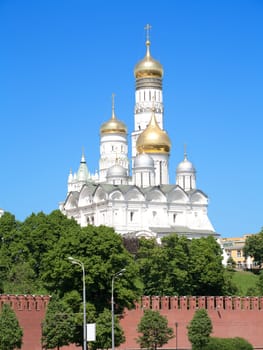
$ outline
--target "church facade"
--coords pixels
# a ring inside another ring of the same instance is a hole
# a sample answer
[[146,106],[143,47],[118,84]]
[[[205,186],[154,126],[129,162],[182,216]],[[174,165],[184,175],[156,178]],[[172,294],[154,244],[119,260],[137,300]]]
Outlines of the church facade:
[[112,227],[120,234],[133,234],[139,237],[154,237],[158,239],[170,233],[175,233],[192,238],[197,238],[217,235],[208,217],[208,196],[196,186],[196,170],[194,166],[189,160],[185,149],[184,159],[177,165],[175,183],[170,183],[169,176],[169,158],[171,147],[171,141],[163,126],[164,111],[162,81],[163,83],[163,66],[150,54],[150,46],[149,33],[147,33],[145,57],[135,65],[134,74],[136,80],[134,118],[134,129],[131,134],[131,160],[128,156],[128,145],[127,126],[115,116],[114,96],[112,103],[112,116],[100,127],[100,148],[99,171],[92,175],[88,169],[84,153],[82,155],[78,171],[74,175],[71,171],[68,178],[68,189],[65,201],[60,204],[60,209],[67,217],[74,218],[81,226],[92,225],[104,225]]

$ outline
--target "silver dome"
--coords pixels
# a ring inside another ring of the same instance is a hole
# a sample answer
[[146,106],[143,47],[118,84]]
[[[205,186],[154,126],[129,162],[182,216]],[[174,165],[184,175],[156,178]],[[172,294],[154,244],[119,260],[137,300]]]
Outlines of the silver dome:
[[141,153],[136,156],[134,163],[134,168],[154,168],[154,163],[153,158],[149,155],[145,153]]
[[187,159],[187,155],[185,153],[184,160],[181,162],[180,162],[176,169],[177,173],[182,173],[186,172],[191,173],[195,173],[196,171],[194,166],[193,163],[192,163]]
[[107,173],[107,177],[127,177],[127,172],[125,168],[120,165],[116,164],[112,166],[108,169]]

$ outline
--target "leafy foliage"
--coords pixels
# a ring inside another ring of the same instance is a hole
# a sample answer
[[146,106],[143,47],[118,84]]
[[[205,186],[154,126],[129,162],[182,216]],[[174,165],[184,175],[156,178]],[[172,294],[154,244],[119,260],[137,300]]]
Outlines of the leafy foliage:
[[149,240],[141,239],[137,257],[140,273],[144,288],[144,295],[214,295],[231,294],[236,291],[235,287],[231,284],[230,275],[226,273],[226,269],[222,266],[222,251],[216,240],[212,237],[189,240],[187,238],[173,234],[163,238],[161,245],[157,244],[155,240]]
[[208,238],[192,239],[190,247],[190,273],[192,277],[192,295],[222,295],[222,291],[224,284],[224,269],[222,265],[222,252],[220,247],[216,241],[213,237],[206,237]]
[[67,345],[73,342],[74,328],[75,327],[74,320],[74,316],[72,312],[65,302],[61,301],[57,296],[53,296],[49,304],[43,324],[42,333],[43,337],[42,338],[43,345],[45,349],[51,349],[56,348],[58,349],[62,346]]
[[3,350],[12,350],[16,348],[21,348],[22,346],[22,341],[23,333],[22,328],[21,328],[14,312],[8,304],[4,304],[1,311],[0,316],[0,349]]
[[[108,309],[104,309],[102,313],[100,314],[99,315],[96,321],[96,341],[91,343],[89,347],[93,350],[98,349],[108,349],[112,347],[112,341],[111,324],[112,320],[111,317],[111,313]],[[125,342],[125,338],[124,333],[119,323],[119,319],[115,316],[114,321],[114,342],[117,347],[124,342]]]
[[139,343],[141,348],[145,348],[151,350],[155,350],[159,347],[161,347],[169,341],[174,336],[172,328],[168,327],[168,323],[166,317],[162,316],[158,311],[150,310],[145,310],[143,317],[141,319],[137,329],[142,335],[137,338],[137,342]]
[[[122,312],[125,307],[131,308],[135,299],[142,295],[217,295],[238,294],[237,289],[232,282],[236,273],[223,267],[221,249],[213,237],[189,240],[185,237],[174,234],[164,237],[160,245],[154,240],[138,239],[132,236],[122,237],[111,228],[103,226],[98,227],[90,226],[83,228],[78,225],[75,220],[67,218],[57,210],[48,215],[41,213],[31,215],[23,222],[18,222],[12,214],[6,212],[0,219],[0,292],[8,294],[45,294],[58,295],[61,307],[66,309],[68,314],[73,315],[73,341],[78,344],[82,344],[82,318],[83,312],[82,305],[82,272],[79,267],[70,263],[67,258],[71,256],[82,261],[85,267],[85,277],[87,308],[87,321],[92,322],[109,307],[111,295],[111,278],[122,269],[127,269],[122,277],[115,280],[115,296],[118,314]],[[263,231],[257,235],[255,240],[248,240],[246,247],[248,254],[261,261],[263,254],[261,244],[263,240]],[[256,290],[263,291],[263,278],[260,274],[258,285],[252,290],[246,292],[252,293]],[[56,340],[56,346],[60,346],[60,341]],[[46,337],[51,336],[51,328]],[[65,335],[62,341],[67,341]]]
[[263,262],[263,228],[258,234],[250,236],[247,237],[244,248],[243,249],[244,254],[246,257],[250,256],[254,258],[254,261],[258,263],[260,266]]
[[253,350],[253,346],[248,342],[245,339],[237,337],[235,338],[221,338],[211,337],[209,340],[208,344],[205,348],[205,350]]
[[196,311],[192,320],[188,326],[188,338],[192,345],[192,349],[195,350],[201,350],[205,348],[205,347],[209,342],[210,335],[212,331],[212,323],[210,319],[206,310],[205,309],[201,309]]

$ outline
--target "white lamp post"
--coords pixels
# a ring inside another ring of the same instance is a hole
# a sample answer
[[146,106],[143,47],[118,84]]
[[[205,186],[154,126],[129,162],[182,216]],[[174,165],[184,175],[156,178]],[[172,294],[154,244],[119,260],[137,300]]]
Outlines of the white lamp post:
[[111,283],[112,290],[111,291],[111,304],[112,322],[112,350],[115,350],[115,345],[114,328],[114,284],[115,278],[122,275],[126,270],[125,268],[121,270],[120,271],[113,275]]
[[83,281],[83,350],[86,350],[87,348],[87,335],[86,316],[86,296],[85,277],[85,268],[83,262],[82,262],[79,260],[72,257],[68,257],[68,260],[73,264],[78,265],[82,268],[83,278],[82,277]]

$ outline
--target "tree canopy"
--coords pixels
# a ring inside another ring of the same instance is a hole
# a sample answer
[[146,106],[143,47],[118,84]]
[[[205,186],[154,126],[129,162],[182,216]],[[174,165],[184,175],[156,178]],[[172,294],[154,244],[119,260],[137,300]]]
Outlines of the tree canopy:
[[54,295],[48,305],[46,314],[42,329],[42,343],[45,349],[58,349],[63,346],[68,344],[73,343],[75,327],[74,318],[72,311],[63,300],[61,300],[55,295]]
[[245,245],[243,249],[244,254],[246,257],[250,256],[254,258],[254,261],[260,265],[263,263],[263,228],[258,234],[249,236],[246,238]]
[[[47,215],[42,212],[30,215],[24,222],[17,221],[11,213],[5,213],[0,219],[0,292],[8,294],[44,294],[57,295],[62,303],[60,307],[74,317],[74,342],[81,344],[82,340],[82,293],[83,289],[82,270],[79,266],[73,265],[68,260],[69,255],[85,264],[85,274],[86,298],[88,308],[87,321],[92,322],[103,313],[105,309],[110,309],[111,293],[111,282],[114,275],[124,268],[126,270],[122,277],[115,280],[114,290],[117,313],[121,314],[125,307],[131,308],[135,300],[142,295],[221,295],[227,293],[231,294],[234,290],[231,284],[231,277],[222,264],[222,252],[214,237],[195,239],[190,240],[183,236],[172,234],[162,238],[161,245],[152,239],[138,239],[131,234],[124,238],[111,228],[103,226],[97,227],[90,225],[86,227],[80,227],[75,220],[66,218],[58,209]],[[55,338],[50,329],[45,336],[45,341],[50,342],[49,335],[58,346],[67,341],[66,336],[61,340]],[[56,313],[54,304],[49,315],[49,324]],[[253,255],[260,260],[259,253]]]
[[20,326],[16,316],[14,312],[8,304],[4,304],[1,311],[0,312],[0,349],[3,350],[15,350],[13,349],[18,348],[20,349],[22,346],[22,342],[23,332],[21,327]]
[[187,328],[188,328],[188,338],[192,345],[192,349],[195,350],[200,350],[205,349],[205,346],[209,343],[210,335],[212,331],[212,323],[210,319],[206,310],[204,309],[200,309],[195,312],[195,313],[193,318]]
[[154,310],[149,309],[144,311],[144,314],[139,323],[137,329],[141,334],[137,339],[137,341],[140,345],[141,348],[145,348],[149,350],[155,350],[159,347],[161,347],[167,343],[171,339],[174,337],[173,329],[168,326],[168,322],[166,317],[162,316],[159,312]]
[[202,238],[189,240],[185,237],[172,234],[163,238],[161,246],[154,240],[141,239],[139,243],[139,248],[136,256],[136,260],[138,264],[140,276],[143,283],[143,291],[144,295],[221,295],[225,293],[231,294],[236,289],[231,284],[229,278],[229,273],[222,264],[222,252],[220,246],[213,237]]
[[[92,350],[99,349],[110,349],[112,346],[112,326],[111,321],[112,323],[112,317],[111,313],[109,309],[104,309],[98,316],[96,320],[96,341],[91,343],[89,346]],[[125,338],[124,333],[121,327],[119,322],[119,318],[116,316],[114,316],[114,342],[117,347],[124,342],[125,342]]]

